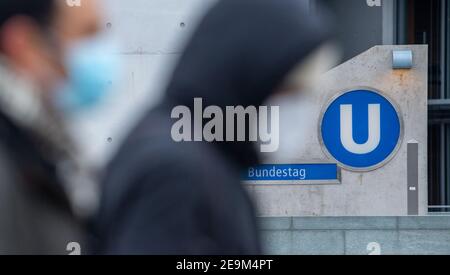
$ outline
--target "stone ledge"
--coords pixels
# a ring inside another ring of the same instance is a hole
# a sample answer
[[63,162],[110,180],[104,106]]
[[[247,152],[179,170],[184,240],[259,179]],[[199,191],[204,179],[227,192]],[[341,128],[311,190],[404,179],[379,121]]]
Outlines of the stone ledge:
[[433,229],[431,230],[450,229],[450,216],[427,216],[425,217],[398,217],[398,228],[406,230],[428,230]]
[[258,222],[259,224],[260,230],[291,230],[292,228],[292,218],[290,217],[282,217],[278,218],[274,217],[269,217],[265,218],[258,218]]
[[394,217],[377,217],[375,218],[369,217],[313,217],[311,218],[293,218],[293,228],[297,230],[357,230],[380,229],[393,230],[397,228],[397,219]]
[[450,229],[450,216],[423,216],[419,217],[261,217],[257,219],[261,230],[439,230]]
[[262,240],[265,253],[273,255],[369,255],[368,247],[369,243],[377,243],[380,247],[382,255],[422,255],[445,254],[450,255],[450,216],[428,216],[426,217],[343,217],[279,218],[259,218]]

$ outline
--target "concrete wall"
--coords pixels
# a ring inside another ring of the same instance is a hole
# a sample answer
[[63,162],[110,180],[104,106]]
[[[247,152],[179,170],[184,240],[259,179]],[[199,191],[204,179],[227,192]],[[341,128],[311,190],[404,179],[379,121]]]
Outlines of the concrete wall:
[[[107,15],[105,23],[109,23],[109,32],[121,42],[119,54],[122,58],[124,65],[122,77],[113,82],[115,94],[98,110],[73,118],[73,132],[82,148],[88,161],[96,165],[103,165],[116,149],[141,112],[157,102],[166,83],[168,73],[180,54],[184,39],[193,31],[200,16],[216,0],[104,0]],[[400,104],[408,123],[404,141],[414,138],[421,142],[421,214],[425,214],[426,196],[426,158],[426,129],[422,127],[426,122],[426,49],[421,46],[413,47],[415,54],[415,68],[409,72],[393,72],[390,68],[390,52],[394,47],[376,47],[326,74],[318,91],[312,114],[307,116],[315,125],[308,129],[304,124],[300,130],[307,135],[305,140],[300,138],[284,144],[281,153],[288,152],[292,154],[293,158],[311,161],[324,159],[323,151],[318,145],[317,132],[316,128],[320,110],[328,99],[340,90],[357,86],[370,86],[389,93]],[[261,216],[282,216],[321,215],[330,216],[353,215],[405,215],[405,144],[403,144],[398,157],[388,164],[389,170],[381,170],[365,174],[343,172],[344,185],[338,186],[275,186],[253,187],[250,190],[259,206]],[[289,120],[298,120],[293,116],[281,122],[289,125]],[[365,40],[360,37],[354,36],[356,40]]]
[[123,65],[121,76],[112,83],[114,93],[99,109],[71,118],[72,128],[74,133],[87,161],[93,165],[102,166],[116,150],[123,138],[143,111],[157,103],[167,82],[168,77],[183,48],[186,39],[196,27],[199,19],[203,14],[216,0],[102,0],[105,15],[104,24],[109,26],[107,31],[119,44],[119,54]]
[[[113,82],[115,93],[102,107],[95,111],[76,117],[72,119],[73,131],[88,161],[96,165],[103,165],[113,153],[126,133],[144,109],[155,104],[159,99],[167,81],[167,77],[182,50],[184,41],[195,28],[198,20],[201,16],[216,0],[101,0],[105,8],[105,25],[109,23],[109,31],[119,42],[121,46],[119,53],[122,59],[124,66],[121,78]],[[332,11],[337,13],[338,37],[342,44],[345,60],[355,56],[373,46],[382,43],[381,34],[381,8],[368,8],[364,0],[346,0],[345,5],[339,0],[322,0],[330,3]],[[314,10],[316,0],[302,0]],[[366,24],[355,24],[359,20],[363,20]],[[108,138],[112,138],[112,142],[108,142]]]
[[431,217],[348,217],[320,218],[316,217],[306,218],[287,217],[283,218],[260,218],[260,224],[265,253],[273,255],[368,255],[374,252],[373,247],[378,248],[381,255],[450,255],[450,216],[433,216]]
[[[330,100],[340,92],[360,87],[370,87],[382,92],[398,105],[404,124],[403,143],[394,158],[382,168],[369,172],[354,172],[342,170],[342,185],[280,185],[276,181],[248,187],[258,206],[260,216],[398,216],[407,215],[407,142],[411,140],[419,141],[419,195],[420,215],[427,215],[427,86],[428,58],[426,46],[377,46],[326,73],[313,90],[309,91],[311,99],[309,111],[301,115],[291,116],[292,121],[286,124],[283,115],[283,108],[281,108],[281,116],[280,155],[274,155],[273,163],[281,162],[298,163],[333,162],[325,153],[319,139],[319,126],[320,114]],[[412,70],[392,70],[392,50],[405,48],[414,51],[414,65]],[[307,133],[302,139],[286,140],[295,129]],[[302,116],[308,118],[309,124],[301,124]]]

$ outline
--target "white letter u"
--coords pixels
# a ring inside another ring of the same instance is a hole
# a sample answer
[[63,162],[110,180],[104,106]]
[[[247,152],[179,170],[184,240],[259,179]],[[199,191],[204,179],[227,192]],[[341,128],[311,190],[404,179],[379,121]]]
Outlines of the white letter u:
[[380,142],[381,129],[380,124],[380,108],[381,108],[379,104],[369,104],[368,109],[368,140],[363,144],[358,144],[354,141],[353,134],[353,110],[352,105],[341,105],[340,110],[341,136],[341,140],[342,144],[346,150],[352,153],[357,154],[365,154],[369,153],[373,151],[379,146]]

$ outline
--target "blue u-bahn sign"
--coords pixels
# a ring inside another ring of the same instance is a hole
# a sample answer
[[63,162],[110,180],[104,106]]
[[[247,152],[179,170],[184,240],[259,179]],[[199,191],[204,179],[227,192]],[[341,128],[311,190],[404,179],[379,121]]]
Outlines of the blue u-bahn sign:
[[357,171],[369,171],[380,167],[388,162],[395,154],[401,143],[402,135],[402,122],[398,111],[393,103],[377,91],[370,89],[359,89],[346,92],[333,100],[326,109],[321,120],[320,129],[320,135],[325,151],[346,169]]

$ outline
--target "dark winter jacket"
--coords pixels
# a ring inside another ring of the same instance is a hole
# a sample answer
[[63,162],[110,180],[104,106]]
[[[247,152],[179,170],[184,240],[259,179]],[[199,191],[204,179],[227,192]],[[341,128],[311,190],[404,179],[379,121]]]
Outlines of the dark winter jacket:
[[72,211],[71,205],[60,178],[57,174],[56,164],[48,159],[33,134],[18,126],[0,111],[0,254],[51,254],[66,255],[70,253],[66,250],[69,243],[76,242],[83,246],[84,238],[81,228],[81,224]]
[[193,113],[194,98],[202,98],[204,107],[212,105],[219,106],[225,111],[225,106],[260,106],[278,87],[289,72],[328,37],[323,19],[309,14],[303,0],[222,0],[207,13],[188,43],[174,71],[163,101],[157,108],[150,111],[138,124],[109,166],[102,186],[103,194],[100,211],[96,223],[94,252],[112,254],[259,254],[260,250],[255,210],[240,181],[240,174],[247,166],[258,163],[257,147],[252,142],[174,142],[171,136],[171,127],[177,121],[170,118],[173,107],[181,105],[188,106]]

